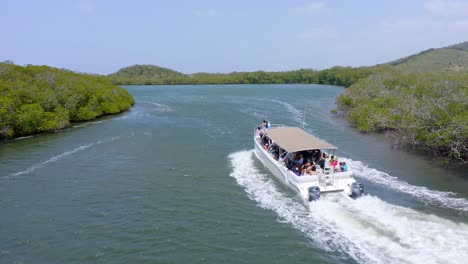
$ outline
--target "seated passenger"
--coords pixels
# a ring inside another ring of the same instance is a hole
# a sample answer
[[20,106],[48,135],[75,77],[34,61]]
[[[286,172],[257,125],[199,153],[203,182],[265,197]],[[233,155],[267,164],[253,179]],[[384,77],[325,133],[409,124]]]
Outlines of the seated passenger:
[[295,161],[296,165],[300,166],[304,163],[304,159],[302,154],[300,154],[299,157],[299,159]]
[[293,166],[292,171],[294,173],[298,176],[301,176],[301,173],[298,167],[297,166]]
[[285,160],[284,158],[285,166],[290,170],[291,170],[294,164],[293,160],[292,156],[293,157],[291,154],[287,154]]
[[337,167],[335,171],[338,172],[343,172],[343,162],[339,162],[339,166]]
[[317,167],[314,165],[310,165],[306,167],[303,172],[303,175],[316,175],[317,173]]
[[348,171],[348,167],[346,163],[346,162],[341,163],[343,164],[342,169],[343,172],[347,172]]
[[315,165],[314,164],[311,168],[311,170],[309,174],[312,175],[316,175],[317,173],[317,169]]
[[307,162],[300,167],[301,169],[301,173],[302,175],[306,174],[306,171],[311,169],[311,165],[312,166],[310,162]]
[[321,156],[321,151],[319,149],[315,149],[314,151],[313,149],[312,156],[312,160],[314,163],[314,164],[318,163],[319,160]]
[[319,165],[321,169],[325,169],[325,159],[320,158],[318,162],[318,166]]

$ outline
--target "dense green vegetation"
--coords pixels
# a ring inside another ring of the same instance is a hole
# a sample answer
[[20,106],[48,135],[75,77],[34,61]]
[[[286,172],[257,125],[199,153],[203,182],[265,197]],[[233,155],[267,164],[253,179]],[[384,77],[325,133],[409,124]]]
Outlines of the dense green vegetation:
[[468,74],[443,73],[423,74],[406,73],[396,69],[387,69],[361,80],[347,89],[347,90],[337,98],[338,110],[343,112],[350,123],[363,132],[380,131],[388,131],[402,144],[409,144],[414,147],[421,146],[428,149],[437,157],[444,157],[466,161],[468,160]]
[[363,67],[359,68],[345,67],[335,67],[325,70],[317,71],[305,69],[283,72],[267,72],[263,71],[249,72],[235,72],[227,74],[211,73],[184,74],[161,67],[148,65],[136,65],[119,70],[113,74],[109,75],[114,84],[120,84],[128,85],[165,84],[272,84],[295,83],[302,83],[307,84],[311,83],[335,85],[340,86],[349,86],[358,80],[371,74],[375,69],[375,67]]
[[65,128],[72,122],[90,120],[102,115],[119,113],[128,109],[134,104],[133,98],[126,90],[114,85],[105,77],[81,74],[45,66],[29,66],[23,67],[8,63],[0,63],[0,142],[9,138],[33,134]]
[[133,80],[149,80],[166,79],[185,76],[185,75],[179,72],[169,69],[153,65],[138,65],[136,66],[132,66],[121,69],[116,73],[109,75],[110,79]]
[[363,132],[384,131],[390,134],[401,144],[408,144],[414,147],[422,147],[432,152],[434,156],[460,160],[464,162],[468,161],[468,41],[444,48],[436,49],[431,49],[388,63],[391,67],[375,69],[373,74],[356,82],[337,98],[338,110],[344,113],[349,122]]

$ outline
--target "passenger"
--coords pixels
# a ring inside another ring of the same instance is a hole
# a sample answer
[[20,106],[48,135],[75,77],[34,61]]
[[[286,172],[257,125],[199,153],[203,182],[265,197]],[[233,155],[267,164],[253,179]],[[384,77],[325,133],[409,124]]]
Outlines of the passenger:
[[278,160],[279,148],[277,145],[273,145],[268,149],[270,150],[268,150],[275,159],[276,160]]
[[267,120],[263,120],[263,122],[261,124],[261,128],[265,130],[266,131],[271,127],[270,122]]
[[258,140],[261,136],[261,127],[257,127],[255,134],[255,138]]
[[292,171],[294,173],[298,176],[301,176],[301,173],[298,167],[297,166],[293,166]]
[[312,160],[314,164],[317,164],[319,159],[320,159],[321,155],[321,153],[319,149],[314,149],[312,152]]
[[336,158],[332,155],[329,162],[330,166],[332,166],[336,172],[336,168],[338,165],[338,159]]
[[311,170],[309,174],[312,175],[316,175],[317,173],[317,169],[315,165],[314,164],[311,168]]
[[324,160],[328,159],[328,155],[324,152],[323,151],[322,156],[321,158],[326,159]]
[[339,166],[337,167],[335,171],[338,172],[343,172],[343,162],[339,162]]
[[307,174],[307,171],[311,169],[311,163],[309,162],[307,162],[301,166],[301,173],[302,175]]
[[263,147],[264,149],[268,151],[269,147],[269,144],[266,143]]
[[293,158],[292,154],[288,153],[284,161],[285,161],[285,163],[286,167],[290,170],[292,169],[294,164],[293,161],[294,158]]
[[346,162],[341,163],[343,164],[342,170],[343,172],[347,172],[348,171],[348,167],[346,163]]
[[304,159],[302,153],[301,155],[300,153],[299,158],[296,162],[296,165],[300,166],[304,163]]
[[325,169],[325,159],[321,159],[323,158],[319,159],[318,164],[319,165],[321,169]]

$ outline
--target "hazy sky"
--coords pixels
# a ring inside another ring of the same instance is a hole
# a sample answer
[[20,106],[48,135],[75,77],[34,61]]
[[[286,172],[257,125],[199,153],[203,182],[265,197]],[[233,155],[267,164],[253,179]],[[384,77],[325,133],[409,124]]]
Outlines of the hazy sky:
[[468,0],[323,0],[319,1],[241,0],[224,1],[140,0],[127,1],[115,0],[0,0],[0,61],[12,60],[17,64],[42,64],[84,72],[107,74],[134,64],[152,64],[170,68],[186,73],[201,72],[222,72],[262,70],[277,71],[304,68],[322,69],[334,66],[358,66],[382,63],[433,47],[441,47],[468,40]]

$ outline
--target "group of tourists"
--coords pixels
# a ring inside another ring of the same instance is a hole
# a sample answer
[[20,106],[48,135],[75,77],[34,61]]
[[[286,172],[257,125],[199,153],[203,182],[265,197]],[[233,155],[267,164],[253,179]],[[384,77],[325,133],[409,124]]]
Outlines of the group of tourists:
[[285,166],[294,173],[299,176],[304,175],[316,175],[319,168],[325,168],[325,161],[322,157],[321,151],[317,149],[310,151],[304,151],[293,153],[288,154],[284,160]]
[[318,148],[310,151],[303,151],[292,154],[288,154],[284,160],[285,166],[299,176],[306,175],[316,175],[319,168],[326,172],[332,170],[335,172],[348,172],[348,167],[345,161],[339,162],[337,157],[333,155],[329,157],[325,152],[321,152]]
[[348,172],[348,167],[345,161],[339,162],[337,157],[333,155],[329,156],[327,153],[323,152],[319,149],[316,149],[291,153],[287,153],[266,136],[267,129],[271,127],[269,120],[263,120],[260,126],[257,127],[255,136],[262,147],[264,149],[270,153],[274,159],[282,163],[290,170],[298,176],[307,175],[316,175],[320,169],[325,172],[343,172]]

